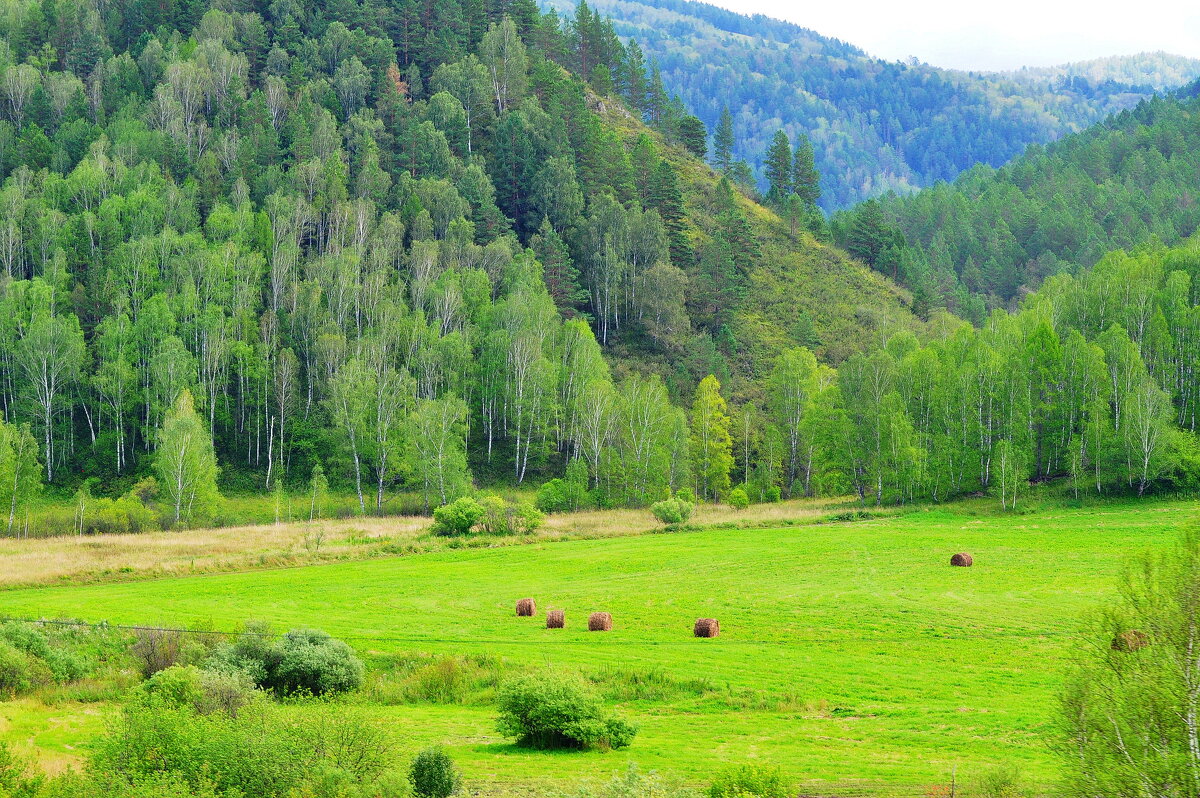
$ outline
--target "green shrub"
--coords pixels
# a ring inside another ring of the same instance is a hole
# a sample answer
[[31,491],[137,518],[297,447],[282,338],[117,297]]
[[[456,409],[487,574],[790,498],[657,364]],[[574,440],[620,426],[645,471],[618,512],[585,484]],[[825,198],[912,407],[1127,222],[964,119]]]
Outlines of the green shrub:
[[210,785],[216,795],[279,798],[287,796],[397,796],[395,780],[385,781],[389,751],[387,738],[373,721],[347,707],[316,704],[300,715],[270,702],[255,702],[236,715],[197,712],[192,706],[174,706],[162,701],[135,701],[126,705],[107,733],[94,744],[91,772],[134,783],[157,777],[183,782],[199,792]]
[[734,509],[739,511],[747,508],[750,503],[747,493],[742,487],[737,487],[732,490],[729,495],[728,500],[729,505]]
[[509,510],[511,519],[510,523],[512,531],[519,534],[531,534],[541,527],[545,519],[545,515],[532,504],[527,502],[517,502],[510,506]]
[[479,502],[484,511],[480,523],[484,532],[497,535],[520,534],[530,534],[540,527],[544,521],[544,515],[537,507],[527,502],[508,502],[496,495],[487,495]]
[[64,646],[52,644],[44,628],[30,623],[18,622],[8,622],[0,626],[0,638],[30,656],[41,660],[49,669],[55,682],[62,683],[72,681],[82,677],[87,669],[87,664],[82,656]]
[[256,691],[254,685],[244,673],[232,674],[205,670],[192,666],[175,666],[154,674],[141,687],[142,693],[149,699],[159,701],[175,707],[190,707],[200,714],[219,712],[229,715],[235,715],[255,698]]
[[606,712],[599,699],[580,682],[551,672],[518,677],[502,685],[498,693],[499,714],[498,727],[501,734],[516,738],[519,745],[541,749],[564,748],[622,748],[628,746],[637,732],[636,727]]
[[588,491],[589,477],[587,464],[582,458],[575,458],[567,465],[565,479],[554,478],[545,483],[539,488],[535,502],[537,509],[547,513],[578,511],[590,505],[592,501]]
[[434,509],[434,518],[433,533],[441,535],[461,535],[469,533],[474,526],[485,515],[485,508],[472,498],[468,497],[462,497],[450,503]]
[[154,511],[144,505],[137,495],[130,493],[115,499],[89,497],[84,505],[82,517],[79,522],[81,534],[120,534],[139,533],[159,528],[158,516]]
[[684,523],[690,518],[694,507],[693,503],[677,498],[669,498],[651,505],[651,513],[662,523],[668,525]]
[[555,478],[542,484],[538,489],[535,500],[536,507],[543,512],[548,513],[566,512],[571,509],[567,494],[566,484],[563,479]]
[[414,794],[420,798],[447,798],[461,790],[461,776],[449,755],[438,746],[422,750],[414,759],[410,769],[410,779]]
[[790,787],[784,779],[778,768],[747,764],[725,770],[715,779],[708,792],[710,798],[745,798],[752,796],[759,798],[788,798],[792,794]]
[[204,669],[216,672],[230,674],[243,674],[256,684],[261,685],[266,683],[269,675],[268,670],[273,661],[272,650],[276,637],[267,623],[249,622],[245,624],[243,632],[235,638],[233,642],[220,644],[213,649],[202,665]]
[[0,696],[5,696],[10,698],[25,694],[34,688],[50,683],[54,677],[45,663],[4,641],[0,641]]
[[148,698],[159,701],[175,707],[194,706],[202,702],[201,671],[193,666],[172,666],[152,674],[141,686],[141,691]]
[[483,509],[483,513],[479,522],[484,532],[491,534],[508,534],[510,530],[507,514],[508,503],[501,497],[492,494],[482,497],[479,503]]
[[764,500],[769,503],[776,503],[780,502],[782,498],[782,494],[780,486],[776,485],[768,485],[764,492]]
[[30,768],[28,762],[13,754],[7,743],[0,741],[0,796],[7,798],[31,798],[39,793],[39,787],[42,781],[41,777],[29,775]]
[[975,788],[974,793],[981,798],[1019,798],[1025,794],[1020,771],[1016,766],[1009,764],[1004,764],[982,771],[975,780]]
[[315,696],[353,690],[361,686],[364,673],[364,666],[347,644],[322,631],[310,629],[290,630],[272,647],[267,665],[268,678],[265,685],[285,695],[306,691]]
[[276,639],[266,624],[247,623],[245,631],[232,642],[216,646],[200,665],[205,672],[226,676],[225,682],[210,682],[214,690],[218,688],[231,701],[236,701],[237,685],[249,683],[284,695],[307,693],[316,696],[358,689],[363,682],[364,666],[348,645],[320,630],[306,629],[293,630]]

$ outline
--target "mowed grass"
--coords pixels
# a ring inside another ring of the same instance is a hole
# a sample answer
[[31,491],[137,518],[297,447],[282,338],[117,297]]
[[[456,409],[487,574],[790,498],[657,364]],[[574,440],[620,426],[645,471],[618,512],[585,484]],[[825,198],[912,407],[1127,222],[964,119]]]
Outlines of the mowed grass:
[[[642,732],[627,752],[550,754],[520,751],[494,733],[494,712],[486,706],[393,706],[374,709],[406,750],[434,741],[448,744],[477,788],[490,793],[569,785],[623,769],[630,760],[702,784],[718,764],[753,759],[778,764],[810,793],[919,795],[956,774],[963,782],[993,764],[1015,763],[1038,787],[1052,789],[1058,768],[1051,742],[1057,690],[1078,642],[1080,619],[1114,591],[1123,567],[1146,551],[1171,545],[1196,516],[1196,503],[1109,503],[1081,509],[1047,509],[1031,515],[1000,515],[979,502],[873,520],[764,530],[728,529],[452,551],[277,570],[4,591],[4,614],[178,625],[209,623],[228,630],[251,618],[271,620],[278,628],[315,625],[345,639],[365,653],[417,652],[494,655],[520,665],[641,674],[651,680],[704,685],[702,689],[661,690],[661,697],[627,701],[621,710],[641,723]],[[692,623],[702,615],[720,618],[723,635],[711,641],[691,638]],[[586,615],[594,609],[613,612],[616,629],[607,635],[586,632]],[[537,619],[515,618],[512,603],[527,595],[538,600]],[[567,630],[543,629],[547,608],[566,609]],[[975,568],[950,568],[948,557],[959,550],[975,555]]]

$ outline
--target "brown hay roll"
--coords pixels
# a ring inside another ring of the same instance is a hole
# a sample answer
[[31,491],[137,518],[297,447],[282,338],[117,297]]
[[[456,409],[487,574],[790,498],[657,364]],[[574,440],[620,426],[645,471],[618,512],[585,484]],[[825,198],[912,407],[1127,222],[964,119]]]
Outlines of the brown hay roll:
[[973,557],[967,553],[956,553],[951,557],[950,564],[956,567],[971,567],[973,564]]
[[551,629],[561,629],[565,627],[565,612],[562,610],[549,610],[546,614],[546,628]]
[[694,636],[700,638],[712,638],[717,637],[720,633],[720,627],[717,619],[709,618],[700,618],[695,622],[694,629]]
[[1130,653],[1135,652],[1149,645],[1149,636],[1140,630],[1132,629],[1120,633],[1112,640],[1111,647],[1113,650],[1125,653]]
[[613,623],[611,614],[607,612],[594,612],[589,616],[588,623],[588,631],[611,631],[613,627]]
[[536,604],[533,598],[524,598],[517,601],[516,606],[516,615],[522,617],[533,617],[536,613]]

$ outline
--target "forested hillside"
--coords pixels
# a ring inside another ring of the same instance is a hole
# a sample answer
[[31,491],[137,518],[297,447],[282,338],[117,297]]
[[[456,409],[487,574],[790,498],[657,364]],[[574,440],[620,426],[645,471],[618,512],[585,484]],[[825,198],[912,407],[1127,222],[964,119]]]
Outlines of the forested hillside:
[[[116,510],[134,519],[156,495],[168,523],[198,523],[215,517],[217,472],[224,490],[261,491],[324,484],[357,493],[359,508],[380,507],[394,490],[416,493],[427,509],[463,493],[474,479],[519,483],[561,474],[568,461],[584,457],[607,503],[645,504],[686,479],[688,426],[679,407],[709,373],[742,394],[770,369],[777,352],[800,341],[836,362],[890,329],[914,324],[903,297],[884,280],[750,201],[703,164],[704,134],[599,19],[584,13],[566,24],[523,3],[436,2],[243,5],[27,0],[9,4],[0,20],[0,376],[2,499],[12,531],[42,474],[58,493],[87,479],[110,497],[137,485]],[[601,471],[602,457],[622,461],[621,475]],[[780,312],[761,315],[768,295]]]
[[834,218],[835,238],[857,257],[912,288],[921,310],[942,305],[979,324],[989,307],[1010,306],[1052,274],[1085,270],[1112,249],[1129,249],[1152,240],[1172,244],[1191,235],[1200,223],[1197,187],[1200,183],[1200,99],[1154,98],[1099,125],[1043,148],[1036,147],[998,170],[979,165],[950,184],[940,184],[908,197],[889,197],[865,203]]
[[[1146,54],[1009,74],[964,73],[925,65],[880,61],[852,46],[795,25],[759,16],[749,17],[690,0],[592,0],[593,9],[612,17],[617,34],[636,40],[648,59],[658,66],[664,86],[714,130],[725,107],[731,111],[737,156],[750,162],[759,181],[765,183],[764,158],[774,133],[781,129],[793,140],[810,137],[823,181],[822,206],[830,211],[891,190],[902,192],[952,178],[980,162],[998,167],[1033,143],[1047,143],[1133,105],[1158,90],[1174,88],[1200,76],[1199,60],[1161,54]],[[556,0],[550,4],[565,14],[573,12],[572,0]]]

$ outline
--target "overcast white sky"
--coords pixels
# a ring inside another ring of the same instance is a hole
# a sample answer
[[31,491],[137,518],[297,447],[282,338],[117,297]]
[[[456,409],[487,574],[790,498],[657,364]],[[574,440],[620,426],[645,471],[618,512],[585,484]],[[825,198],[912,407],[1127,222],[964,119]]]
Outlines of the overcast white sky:
[[914,56],[933,65],[962,69],[993,70],[1052,65],[1103,56],[1162,50],[1200,58],[1200,0],[1130,0],[1120,3],[1103,0],[1085,3],[1074,0],[1005,0],[1001,2],[926,0],[707,0],[720,6],[746,14],[759,13],[787,20],[853,44],[876,56],[895,60]]

